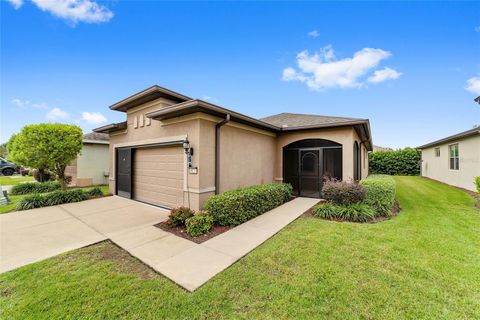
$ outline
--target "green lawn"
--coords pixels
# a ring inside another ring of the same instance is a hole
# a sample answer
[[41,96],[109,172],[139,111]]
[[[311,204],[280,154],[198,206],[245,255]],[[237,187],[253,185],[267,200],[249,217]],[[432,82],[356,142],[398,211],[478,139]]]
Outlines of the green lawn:
[[0,275],[0,307],[2,319],[102,318],[107,319],[128,318],[141,319],[168,318],[191,319],[195,318],[212,319],[238,318],[251,319],[283,319],[287,318],[314,319],[480,319],[480,210],[473,208],[474,200],[463,192],[451,187],[417,177],[397,177],[398,198],[403,209],[400,215],[391,220],[375,224],[340,223],[305,217],[300,218],[234,265],[218,275],[194,293],[188,293],[164,277],[153,272],[118,248],[106,242],[75,251]]
[[34,181],[34,180],[33,176],[16,177],[6,176],[0,176],[0,186],[12,185],[16,185],[23,182],[28,181]]
[[[17,203],[26,195],[9,195],[9,197],[11,201],[12,202],[6,205],[0,206],[0,214],[7,213],[15,210]],[[105,185],[106,186],[99,186],[105,196],[109,194],[109,187]],[[90,189],[93,187],[84,187],[81,189]]]

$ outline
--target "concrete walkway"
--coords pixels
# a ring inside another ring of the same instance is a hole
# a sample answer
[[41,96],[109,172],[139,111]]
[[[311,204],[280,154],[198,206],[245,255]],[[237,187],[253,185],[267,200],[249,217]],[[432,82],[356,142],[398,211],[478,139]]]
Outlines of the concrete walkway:
[[189,291],[194,291],[214,276],[228,267],[254,249],[298,217],[318,202],[318,199],[304,198],[297,198],[289,202],[228,231],[200,244],[197,244],[163,231],[155,227],[146,227],[113,235],[111,239],[143,262]]
[[54,256],[58,254],[109,239],[143,262],[189,291],[193,291],[261,244],[318,202],[318,199],[298,198],[200,244],[195,243],[162,230],[153,226],[168,218],[168,211],[116,196],[45,208],[16,212],[0,215],[0,273]]

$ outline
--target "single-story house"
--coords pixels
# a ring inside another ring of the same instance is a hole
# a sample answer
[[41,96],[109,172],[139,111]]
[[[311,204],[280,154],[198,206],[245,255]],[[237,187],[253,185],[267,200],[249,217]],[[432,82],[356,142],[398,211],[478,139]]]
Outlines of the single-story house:
[[104,133],[91,132],[83,136],[83,146],[81,152],[75,160],[70,163],[65,170],[67,175],[73,177],[70,185],[79,187],[95,185],[104,185],[108,183],[109,169],[109,135]]
[[284,181],[292,184],[296,195],[308,197],[320,197],[323,177],[327,176],[342,179],[360,179],[368,175],[368,151],[372,150],[372,141],[368,119],[362,119],[286,113],[282,113],[261,119],[256,119],[205,101],[190,98],[182,94],[155,85],[111,105],[109,109],[126,113],[126,121],[103,126],[93,131],[110,134],[110,193],[167,208],[184,205],[198,210],[209,196],[235,188],[276,181]]
[[480,128],[478,127],[417,147],[422,151],[422,162],[421,175],[436,180],[455,186],[474,191],[476,191],[474,183],[474,177],[480,176]]

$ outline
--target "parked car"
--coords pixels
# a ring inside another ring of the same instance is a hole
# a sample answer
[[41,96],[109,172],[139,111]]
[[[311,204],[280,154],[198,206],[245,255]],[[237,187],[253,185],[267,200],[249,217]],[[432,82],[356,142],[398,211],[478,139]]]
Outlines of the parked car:
[[0,158],[0,171],[3,175],[8,176],[10,176],[19,171],[19,167],[14,163],[8,161],[2,158]]

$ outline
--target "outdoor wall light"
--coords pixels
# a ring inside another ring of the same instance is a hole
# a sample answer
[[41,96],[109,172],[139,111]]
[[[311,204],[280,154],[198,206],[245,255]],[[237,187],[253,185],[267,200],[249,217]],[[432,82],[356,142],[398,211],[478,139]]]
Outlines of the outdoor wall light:
[[192,166],[192,162],[193,148],[190,147],[190,144],[187,138],[183,143],[183,148],[187,157],[188,166],[189,168]]

